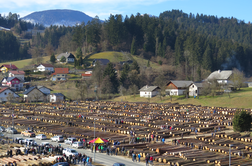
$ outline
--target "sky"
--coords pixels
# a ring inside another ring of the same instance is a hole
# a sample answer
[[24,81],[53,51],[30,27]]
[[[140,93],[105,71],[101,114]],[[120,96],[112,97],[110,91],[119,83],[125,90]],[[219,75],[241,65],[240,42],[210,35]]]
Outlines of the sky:
[[9,12],[16,13],[23,17],[33,12],[38,11],[48,10],[55,9],[68,9],[80,11],[92,17],[98,16],[101,20],[105,20],[109,18],[110,14],[122,14],[123,17],[132,15],[136,15],[137,13],[144,14],[148,14],[156,16],[165,11],[176,9],[177,10],[181,10],[186,13],[199,14],[213,15],[219,17],[233,17],[246,22],[252,21],[252,9],[252,0],[0,0],[0,13],[3,15],[8,15]]

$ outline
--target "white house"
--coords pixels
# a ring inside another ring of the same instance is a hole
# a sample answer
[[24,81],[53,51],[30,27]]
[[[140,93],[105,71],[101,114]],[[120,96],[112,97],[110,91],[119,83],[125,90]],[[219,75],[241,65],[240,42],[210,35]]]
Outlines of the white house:
[[157,86],[149,86],[147,85],[143,87],[139,90],[140,92],[140,97],[152,98],[153,97],[159,94],[158,88],[159,89],[161,89]]
[[230,78],[233,73],[233,71],[231,70],[222,70],[224,71],[219,70],[217,71],[215,71],[210,74],[207,78],[206,81],[214,80],[218,80],[216,81],[220,84],[227,84],[225,85],[232,83],[229,79],[230,79]]
[[197,96],[201,94],[201,90],[203,87],[203,83],[192,83],[189,87],[189,96]]
[[74,63],[75,59],[75,56],[71,53],[65,52],[67,53],[62,53],[57,56],[57,61],[61,62],[60,61],[63,56],[66,58],[66,62],[69,63]]
[[0,102],[5,102],[9,100],[14,97],[14,98],[18,98],[20,96],[14,92],[8,87],[3,87],[5,88],[0,89]]
[[65,96],[61,93],[52,93],[54,94],[50,94],[50,102],[59,102],[64,101]]
[[41,71],[42,72],[46,71],[53,72],[54,70],[54,66],[50,64],[39,64],[41,65],[37,66],[37,71]]
[[172,80],[168,82],[166,89],[166,95],[172,96],[175,95],[173,96],[186,95],[184,94],[188,91],[188,87],[194,82],[190,81],[176,80]]
[[17,71],[9,71],[9,73],[8,77],[17,77],[18,78],[22,81],[24,81],[25,72],[23,71],[15,70]]
[[52,90],[44,86],[37,86],[38,89],[46,95],[49,95]]

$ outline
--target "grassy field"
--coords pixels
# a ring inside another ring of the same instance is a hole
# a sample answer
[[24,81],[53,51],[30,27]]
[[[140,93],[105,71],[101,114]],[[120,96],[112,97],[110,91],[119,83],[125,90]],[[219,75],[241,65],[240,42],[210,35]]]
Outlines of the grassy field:
[[252,88],[244,88],[239,91],[230,93],[230,97],[226,94],[221,95],[213,97],[207,96],[208,97],[202,96],[200,96],[199,99],[190,98],[186,99],[184,96],[178,97],[172,97],[172,101],[171,102],[170,97],[164,97],[162,101],[159,97],[155,97],[150,99],[150,100],[146,98],[142,98],[137,95],[134,97],[133,95],[129,96],[119,97],[116,98],[112,101],[120,101],[137,102],[141,102],[162,103],[168,103],[168,102],[184,104],[189,104],[205,106],[225,107],[232,108],[252,108],[252,101],[251,103],[252,97]]
[[[94,59],[108,59],[110,62],[117,63],[121,61],[132,60],[136,60],[140,66],[144,67],[147,66],[148,60],[135,56],[129,55],[128,53],[112,51],[105,51],[107,52],[102,52],[98,53],[88,56],[85,59],[86,62],[87,60],[90,64]],[[150,67],[154,68],[152,69],[157,69],[161,67],[162,66],[156,63],[150,62]]]
[[[5,62],[0,64],[0,65],[5,64],[13,64],[17,66],[19,68],[24,68],[22,67],[27,66],[31,64],[32,64],[32,59],[25,59],[23,60],[15,61]],[[43,57],[43,62],[46,62],[50,60],[50,56],[47,56]]]

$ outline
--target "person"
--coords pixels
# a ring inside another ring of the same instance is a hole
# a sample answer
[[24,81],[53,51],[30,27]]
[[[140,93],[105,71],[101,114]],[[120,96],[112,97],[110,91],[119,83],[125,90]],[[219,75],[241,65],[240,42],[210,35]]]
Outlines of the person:
[[153,155],[152,157],[151,155],[149,160],[151,165],[153,165]]
[[141,156],[139,152],[138,156],[138,160],[140,163],[140,161]]
[[183,139],[183,133],[181,133],[181,139]]
[[148,165],[149,159],[149,154],[147,154],[145,158],[146,166]]
[[165,142],[165,138],[163,136],[162,141],[163,145]]
[[134,163],[135,157],[134,155],[136,154],[132,153],[132,160]]

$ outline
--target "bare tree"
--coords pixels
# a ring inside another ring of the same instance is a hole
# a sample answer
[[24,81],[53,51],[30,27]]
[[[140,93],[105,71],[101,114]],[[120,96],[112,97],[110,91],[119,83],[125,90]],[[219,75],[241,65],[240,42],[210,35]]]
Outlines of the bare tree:
[[18,102],[18,101],[14,95],[13,93],[8,93],[7,97],[6,98],[9,103],[14,103]]
[[35,91],[32,95],[32,97],[35,101],[36,102],[40,101],[42,98],[44,101],[44,94],[43,96],[42,92],[38,91]]
[[135,96],[138,92],[138,87],[134,84],[129,87],[131,94],[135,95],[134,96],[135,98]]
[[233,70],[233,74],[232,74],[230,79],[232,82],[232,84],[234,88],[235,89],[241,90],[239,89],[242,87],[244,80],[245,82],[245,77],[243,72],[238,70],[239,69],[234,68]]

